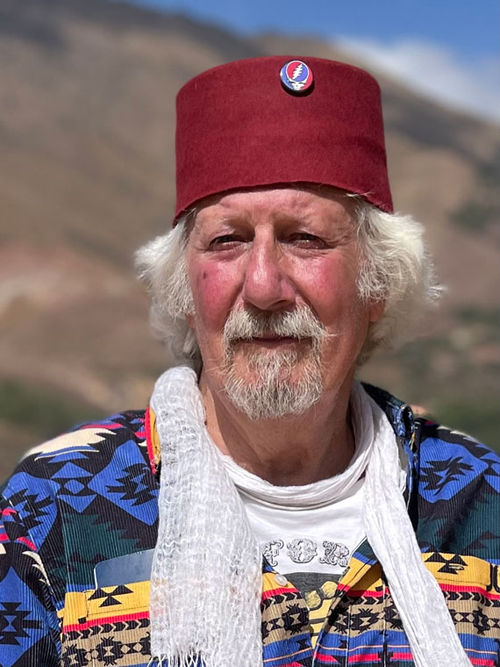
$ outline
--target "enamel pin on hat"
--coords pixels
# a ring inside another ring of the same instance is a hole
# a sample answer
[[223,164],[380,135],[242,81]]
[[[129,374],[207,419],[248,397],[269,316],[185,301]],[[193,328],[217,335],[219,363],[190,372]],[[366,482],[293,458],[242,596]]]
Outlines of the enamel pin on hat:
[[281,68],[280,73],[281,82],[287,91],[294,94],[301,94],[310,90],[313,83],[313,76],[312,71],[306,63],[300,60],[293,60],[288,62]]

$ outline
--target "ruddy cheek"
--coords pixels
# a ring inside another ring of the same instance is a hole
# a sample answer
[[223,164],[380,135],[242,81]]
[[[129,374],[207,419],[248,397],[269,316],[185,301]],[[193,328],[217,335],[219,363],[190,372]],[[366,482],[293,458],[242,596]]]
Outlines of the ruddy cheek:
[[200,315],[203,319],[207,327],[220,329],[223,326],[226,315],[231,306],[230,302],[231,296],[231,282],[228,276],[217,268],[207,267],[200,271],[195,283],[195,291],[197,296],[198,308]]
[[338,282],[338,277],[335,271],[326,269],[321,266],[310,266],[307,271],[303,273],[299,284],[304,286],[308,293],[317,303],[326,302],[332,300],[333,290],[337,291],[339,287]]

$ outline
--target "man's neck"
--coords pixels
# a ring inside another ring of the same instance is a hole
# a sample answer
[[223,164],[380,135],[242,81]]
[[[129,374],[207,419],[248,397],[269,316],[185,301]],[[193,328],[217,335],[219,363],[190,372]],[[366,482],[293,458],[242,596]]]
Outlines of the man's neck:
[[251,420],[234,406],[227,398],[211,391],[202,374],[200,385],[205,407],[208,431],[213,441],[223,454],[230,455],[237,464],[275,485],[304,485],[341,473],[348,465],[354,453],[354,439],[349,412],[350,385],[333,397],[325,393],[317,404],[301,415],[267,420]]

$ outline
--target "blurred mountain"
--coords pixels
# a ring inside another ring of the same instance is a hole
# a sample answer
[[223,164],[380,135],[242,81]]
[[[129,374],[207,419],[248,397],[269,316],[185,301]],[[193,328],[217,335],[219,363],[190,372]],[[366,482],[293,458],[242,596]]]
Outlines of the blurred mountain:
[[[263,34],[249,40],[179,14],[165,14],[104,0],[0,0],[0,199],[2,206],[0,237],[0,436],[4,452],[0,465],[0,474],[7,472],[22,449],[82,419],[127,407],[144,407],[155,377],[166,366],[162,346],[152,341],[147,322],[147,298],[134,282],[131,256],[136,247],[168,227],[174,204],[174,100],[177,89],[197,72],[229,60],[274,53],[293,53],[353,61],[332,45],[315,39]],[[429,336],[397,353],[384,353],[363,369],[362,377],[382,385],[445,420],[497,444],[500,349],[497,316],[499,273],[499,202],[495,189],[500,171],[500,143],[498,128],[420,97],[375,71],[383,91],[391,179],[397,209],[412,213],[425,223],[441,280],[449,286],[440,313],[422,326]]]

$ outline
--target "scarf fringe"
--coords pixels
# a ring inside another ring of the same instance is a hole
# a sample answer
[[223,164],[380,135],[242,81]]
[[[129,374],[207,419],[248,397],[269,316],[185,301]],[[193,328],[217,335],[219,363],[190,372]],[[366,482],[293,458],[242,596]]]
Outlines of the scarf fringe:
[[147,667],[208,667],[204,661],[200,654],[195,655],[191,654],[187,656],[181,656],[179,655],[171,657],[166,656],[152,657],[149,661]]

